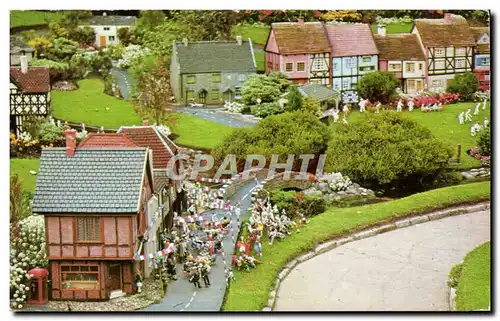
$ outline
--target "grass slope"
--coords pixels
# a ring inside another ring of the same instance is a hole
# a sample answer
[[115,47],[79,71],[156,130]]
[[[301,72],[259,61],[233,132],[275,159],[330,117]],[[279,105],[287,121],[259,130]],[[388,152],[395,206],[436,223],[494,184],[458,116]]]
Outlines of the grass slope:
[[490,242],[487,242],[467,254],[462,265],[462,270],[460,279],[457,288],[456,305],[457,311],[470,311],[482,309],[487,309],[490,304],[490,295],[491,265]]
[[[386,32],[387,34],[406,33],[410,33],[412,29],[413,23],[397,23],[395,24],[390,24],[386,25]],[[371,26],[372,32],[376,34],[377,32],[377,24],[372,24]]]
[[104,83],[99,79],[85,79],[78,82],[79,89],[75,91],[52,91],[52,98],[53,116],[67,121],[79,123],[83,122],[87,125],[102,126],[107,129],[117,129],[123,125],[140,125],[141,119],[136,113],[129,102],[112,97],[104,93]]
[[62,11],[47,11],[25,10],[10,10],[10,28],[24,26],[29,26],[47,24],[53,21],[58,21],[63,15]]
[[169,116],[168,125],[172,130],[172,132],[180,136],[180,137],[176,139],[176,143],[177,143],[191,147],[197,147],[211,149],[221,142],[225,136],[231,133],[235,129],[224,125],[199,118],[192,115],[180,113],[175,113],[170,115]]
[[232,33],[233,37],[240,35],[243,40],[251,39],[254,45],[259,45],[264,46],[267,40],[268,35],[270,31],[270,27],[255,26],[248,24],[242,24],[233,27]]
[[411,215],[466,202],[472,202],[490,199],[490,182],[482,182],[444,188],[416,194],[405,198],[383,203],[351,208],[332,209],[312,218],[307,226],[301,229],[301,233],[294,233],[282,242],[276,242],[273,246],[269,246],[266,240],[262,242],[263,250],[263,264],[258,265],[256,269],[247,272],[234,270],[236,280],[231,283],[226,296],[226,300],[222,310],[231,310],[245,311],[260,310],[266,306],[270,289],[274,287],[277,274],[288,262],[302,253],[311,250],[320,242],[370,226]]
[[22,183],[23,189],[31,192],[35,191],[37,177],[36,175],[32,175],[28,172],[31,170],[38,172],[40,164],[40,159],[36,158],[10,158],[10,176],[17,174]]
[[[473,123],[460,125],[458,121],[458,114],[463,111],[465,112],[470,107],[473,114],[475,103],[470,102],[448,105],[444,106],[444,109],[440,112],[433,112],[425,113],[416,108],[413,112],[403,111],[403,115],[417,121],[431,130],[435,137],[448,143],[450,147],[454,152],[454,157],[456,157],[457,145],[461,143],[461,164],[457,167],[464,168],[480,167],[481,162],[466,154],[466,150],[477,145],[478,135],[474,137],[470,136],[470,128],[477,120],[482,124],[485,116],[490,120],[490,107],[488,102],[487,107],[484,111],[480,107],[480,114],[477,116],[472,115]],[[364,115],[358,112],[352,112],[348,117],[349,122],[354,122],[360,120]]]

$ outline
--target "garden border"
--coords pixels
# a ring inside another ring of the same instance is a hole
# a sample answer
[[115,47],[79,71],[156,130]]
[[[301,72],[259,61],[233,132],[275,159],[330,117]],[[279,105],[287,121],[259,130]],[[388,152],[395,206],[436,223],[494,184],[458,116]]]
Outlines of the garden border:
[[429,212],[421,215],[404,218],[391,223],[380,226],[368,228],[351,234],[345,235],[340,238],[335,238],[329,241],[318,244],[314,249],[295,258],[283,267],[278,274],[275,287],[269,293],[267,306],[262,309],[262,311],[273,311],[276,301],[276,296],[281,283],[296,265],[334,248],[353,241],[359,240],[397,229],[430,221],[438,220],[446,217],[470,213],[482,210],[490,210],[490,201],[486,201],[471,205],[456,206],[441,210]]

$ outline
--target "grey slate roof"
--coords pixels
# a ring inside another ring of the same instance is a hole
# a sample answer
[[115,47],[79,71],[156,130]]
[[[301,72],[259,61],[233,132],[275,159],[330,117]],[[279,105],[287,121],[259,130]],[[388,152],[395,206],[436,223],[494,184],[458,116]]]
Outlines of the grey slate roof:
[[299,91],[303,96],[312,98],[318,101],[319,102],[327,101],[332,98],[336,96],[339,96],[339,93],[334,90],[323,85],[317,84],[309,84],[299,87],[298,86]]
[[42,150],[40,165],[32,209],[34,213],[137,213],[141,191],[141,187],[147,154],[147,148],[137,147],[117,148],[109,149],[89,148],[76,149],[75,155],[67,158],[65,148],[47,148]]
[[131,26],[135,24],[137,19],[137,17],[133,16],[120,16],[114,15],[108,16],[104,16],[100,15],[102,16],[94,16],[90,17],[86,20],[89,25],[120,26]]
[[34,52],[34,49],[32,48],[23,41],[20,37],[16,36],[10,36],[10,53],[12,54],[19,53],[23,51],[28,52]]
[[197,42],[189,42],[187,47],[181,42],[175,44],[177,52],[177,58],[180,68],[180,74],[191,73],[226,72],[256,72],[256,68],[254,64],[253,49],[251,41],[242,41],[242,45],[238,45],[236,41],[201,41]]

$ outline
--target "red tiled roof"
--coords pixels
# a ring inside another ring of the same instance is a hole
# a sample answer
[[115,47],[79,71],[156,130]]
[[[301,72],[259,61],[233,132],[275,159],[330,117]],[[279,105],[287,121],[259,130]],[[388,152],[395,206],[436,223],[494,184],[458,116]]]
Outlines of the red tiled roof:
[[10,76],[12,81],[17,85],[18,85],[20,90],[27,93],[35,93],[50,92],[50,85],[49,68],[45,67],[29,67],[27,73],[23,74],[20,67],[10,67]]
[[158,169],[166,169],[168,162],[173,155],[174,157],[177,148],[173,142],[154,128],[153,126],[136,126],[134,127],[123,127],[118,130],[119,133],[123,133],[134,142],[137,146],[144,147],[148,147],[152,149],[153,159],[153,168]]
[[105,148],[114,147],[139,147],[129,138],[123,133],[91,133],[79,144],[78,148],[87,147],[107,147]]
[[293,23],[273,23],[272,27],[279,50],[281,54],[319,53],[326,52],[330,52],[330,47],[322,23],[318,22],[303,23],[305,24]]
[[348,56],[375,55],[379,53],[376,46],[370,26],[367,24],[327,24],[326,27],[329,41],[332,48],[332,56],[336,57]]
[[421,61],[426,59],[421,47],[415,34],[391,34],[383,36],[379,35],[374,35],[375,42],[379,51],[380,59],[385,60],[417,60]]

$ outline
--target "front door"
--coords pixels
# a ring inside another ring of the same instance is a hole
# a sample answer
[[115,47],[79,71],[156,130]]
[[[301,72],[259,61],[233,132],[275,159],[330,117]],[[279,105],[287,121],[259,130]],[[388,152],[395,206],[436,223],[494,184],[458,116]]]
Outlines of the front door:
[[226,90],[223,94],[224,98],[223,96],[224,101],[233,101],[234,97],[233,98],[233,93],[230,89]]
[[121,290],[121,266],[118,262],[118,264],[110,264],[109,267],[109,272],[108,274],[110,291],[117,290]]
[[100,47],[105,47],[106,45],[106,36],[100,36]]

